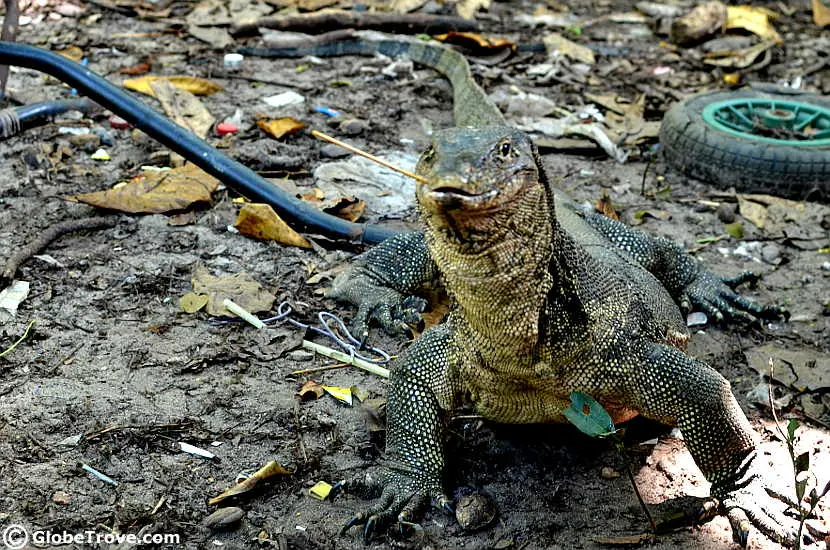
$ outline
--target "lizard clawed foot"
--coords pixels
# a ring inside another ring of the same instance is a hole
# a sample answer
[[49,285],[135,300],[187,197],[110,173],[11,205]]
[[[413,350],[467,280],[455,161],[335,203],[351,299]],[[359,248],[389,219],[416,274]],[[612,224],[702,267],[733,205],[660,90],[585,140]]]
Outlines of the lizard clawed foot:
[[761,320],[776,320],[782,318],[789,319],[789,314],[785,309],[774,306],[763,306],[755,303],[741,296],[734,291],[737,286],[746,282],[756,282],[760,276],[747,270],[734,278],[721,278],[704,271],[685,288],[680,300],[680,308],[685,314],[696,308],[706,314],[708,318],[718,324],[728,321],[736,321],[756,326],[760,325]]
[[769,538],[786,546],[795,546],[799,523],[787,513],[792,513],[796,503],[777,487],[783,484],[773,477],[776,470],[759,463],[759,453],[753,452],[745,461],[741,468],[743,478],[732,482],[725,488],[719,484],[713,484],[712,492],[720,498],[722,508],[726,513],[732,527],[734,541],[745,548],[753,526]]
[[353,324],[354,334],[359,338],[364,339],[368,334],[369,322],[376,321],[385,332],[391,335],[402,334],[409,337],[413,336],[409,325],[416,325],[421,331],[424,322],[420,313],[426,310],[428,302],[420,297],[412,296],[405,297],[399,293],[393,290],[386,289],[361,303],[355,317]]
[[335,483],[336,493],[345,492],[366,496],[372,493],[377,494],[378,490],[382,489],[377,502],[368,509],[355,515],[347,521],[341,529],[341,536],[353,527],[363,525],[363,538],[365,543],[370,542],[377,533],[397,522],[402,535],[406,530],[422,534],[423,528],[414,521],[430,501],[445,512],[453,510],[448,497],[444,494],[439,482],[413,478],[402,472],[393,471],[386,473],[376,480],[367,475],[365,479]]

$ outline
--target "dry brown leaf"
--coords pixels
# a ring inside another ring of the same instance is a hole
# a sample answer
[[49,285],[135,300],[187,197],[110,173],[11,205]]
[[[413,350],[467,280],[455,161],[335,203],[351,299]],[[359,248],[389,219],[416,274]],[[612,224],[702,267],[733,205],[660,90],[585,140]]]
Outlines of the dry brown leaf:
[[73,45],[66,48],[55,52],[64,57],[76,62],[81,62],[84,56],[83,50],[79,46]]
[[325,392],[321,384],[313,380],[309,380],[303,384],[303,385],[297,393],[297,396],[304,400],[320,399]]
[[231,300],[250,313],[255,313],[270,310],[277,297],[263,288],[261,284],[244,271],[230,276],[220,277],[213,276],[203,266],[197,265],[191,280],[192,288],[194,293],[208,295],[206,310],[211,316],[231,316],[232,314],[224,307],[223,303],[226,298]]
[[291,117],[283,117],[283,118],[267,120],[258,120],[257,123],[258,127],[271,136],[277,139],[281,138],[287,135],[293,135],[305,128],[305,124]]
[[812,5],[813,19],[816,25],[822,27],[830,25],[830,8],[823,3],[823,0],[812,0]]
[[492,0],[460,0],[456,7],[457,13],[462,17],[466,19],[474,19],[476,12],[482,9],[488,10]]
[[174,86],[196,95],[209,95],[221,91],[222,87],[208,80],[197,77],[187,76],[144,76],[136,79],[128,79],[123,82],[123,86],[127,89],[155,97],[153,91],[150,85],[151,82],[161,79],[169,80]]
[[125,67],[119,70],[119,73],[134,76],[144,75],[152,70],[152,61],[148,59],[144,61],[129,67]]
[[207,305],[209,299],[207,295],[198,294],[191,292],[182,296],[179,301],[180,309],[186,313],[191,314],[200,310]]
[[145,173],[127,182],[119,184],[108,190],[70,196],[67,200],[89,204],[98,207],[132,213],[162,213],[186,209],[195,203],[210,202],[212,192],[216,190],[220,182],[193,164],[187,164],[185,166],[165,171]]
[[508,48],[514,52],[516,49],[516,44],[503,38],[490,37],[471,32],[461,32],[454,31],[434,36],[435,39],[446,43],[460,46],[474,51],[481,50],[488,51]]
[[712,1],[698,6],[685,15],[676,19],[671,25],[671,41],[677,44],[689,44],[697,42],[723,29],[726,22],[728,13],[727,8],[722,2]]
[[601,213],[607,217],[617,221],[619,221],[619,215],[615,209],[610,198],[607,193],[607,191],[603,191],[601,198],[595,203],[595,210]]
[[543,37],[543,42],[548,53],[549,54],[557,51],[566,56],[579,62],[593,65],[596,61],[594,53],[591,49],[567,39],[558,33],[551,33]]
[[725,27],[727,30],[736,29],[742,29],[750,32],[760,37],[764,40],[768,40],[780,44],[784,41],[772,25],[770,19],[774,12],[762,8],[754,7],[747,5],[740,6],[728,6]]
[[290,475],[291,473],[275,461],[271,461],[262,468],[246,479],[235,486],[225,491],[217,497],[212,498],[208,501],[209,505],[215,505],[230,497],[240,495],[248,492],[255,488],[257,484],[277,475]]
[[366,206],[365,202],[355,197],[341,197],[335,201],[333,205],[324,207],[323,211],[349,221],[354,222],[359,219],[365,210]]
[[271,205],[252,203],[243,205],[233,226],[242,234],[251,237],[264,240],[273,240],[288,245],[306,248],[311,248],[310,243],[303,237],[287,225],[274,211]]
[[169,81],[161,79],[149,83],[154,95],[158,99],[169,118],[173,119],[178,125],[189,130],[200,138],[205,138],[215,122],[214,118],[208,110],[195,95],[174,85]]

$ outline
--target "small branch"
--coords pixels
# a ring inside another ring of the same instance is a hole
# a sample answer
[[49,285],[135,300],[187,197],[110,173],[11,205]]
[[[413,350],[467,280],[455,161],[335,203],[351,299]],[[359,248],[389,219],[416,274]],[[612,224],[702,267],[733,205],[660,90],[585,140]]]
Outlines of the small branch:
[[480,30],[476,22],[459,17],[422,14],[373,13],[341,10],[328,10],[328,11],[285,16],[266,17],[258,20],[232,26],[231,33],[234,37],[253,36],[258,34],[258,29],[262,27],[272,29],[317,34],[345,28],[381,31],[396,34],[416,34],[420,33],[439,34],[451,31],[475,31]]
[[339,140],[317,130],[312,130],[311,134],[315,137],[331,143],[345,149],[350,152],[356,154],[387,168],[410,178],[414,179],[420,183],[429,183],[428,179],[424,177],[396,166],[382,159]]
[[12,351],[22,342],[26,339],[28,335],[30,330],[35,323],[34,319],[29,322],[22,336],[16,341],[8,348],[0,353],[0,358],[1,358]]
[[303,340],[302,347],[333,359],[350,364],[368,372],[387,378],[389,378],[389,370],[385,368],[356,357],[352,357],[347,353],[330,348],[307,340]]
[[39,252],[59,237],[67,233],[83,230],[89,230],[114,227],[117,220],[111,216],[102,216],[71,220],[65,221],[52,226],[44,231],[33,241],[25,246],[9,258],[0,274],[0,288],[7,286],[13,279],[20,265]]

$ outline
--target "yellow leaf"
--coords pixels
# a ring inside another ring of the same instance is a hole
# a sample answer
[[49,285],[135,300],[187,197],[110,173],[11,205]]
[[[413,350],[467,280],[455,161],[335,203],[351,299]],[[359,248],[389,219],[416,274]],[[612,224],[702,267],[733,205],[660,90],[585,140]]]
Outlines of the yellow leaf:
[[824,4],[822,0],[812,0],[813,19],[816,25],[822,27],[830,25],[830,8]]
[[274,211],[270,205],[254,203],[244,204],[233,226],[242,234],[251,237],[264,240],[273,240],[284,244],[306,248],[311,248],[310,243],[303,237],[287,225]]
[[328,393],[338,400],[347,404],[352,405],[353,400],[351,390],[350,388],[323,385],[322,388]]
[[291,475],[292,472],[287,470],[275,461],[271,461],[264,466],[252,475],[216,497],[211,498],[208,502],[210,506],[217,504],[230,497],[238,496],[250,491],[255,488],[257,484],[278,475]]
[[185,209],[197,202],[210,202],[212,193],[218,186],[219,181],[194,165],[188,164],[175,169],[159,172],[147,172],[123,184],[119,184],[108,190],[71,196],[67,200],[89,204],[98,207],[132,213],[161,213]]
[[769,10],[745,5],[739,6],[727,6],[727,18],[725,26],[727,30],[736,29],[742,29],[757,35],[765,40],[771,40],[778,44],[782,44],[783,40],[771,23],[770,19],[770,15],[775,13]]
[[207,295],[202,295],[191,292],[182,296],[179,301],[180,309],[186,313],[191,314],[196,312],[203,308],[207,304],[209,299]]
[[302,130],[305,126],[303,123],[291,117],[285,117],[283,118],[257,121],[258,127],[273,137],[278,139],[288,135],[292,135]]
[[84,56],[83,51],[81,48],[75,45],[73,45],[64,49],[55,51],[60,55],[69,59],[76,62],[81,62]]
[[144,76],[139,78],[125,80],[122,85],[127,89],[155,97],[155,95],[150,85],[151,82],[161,79],[167,80],[178,88],[192,93],[195,95],[210,95],[222,90],[222,87],[208,80],[197,77],[185,76]]

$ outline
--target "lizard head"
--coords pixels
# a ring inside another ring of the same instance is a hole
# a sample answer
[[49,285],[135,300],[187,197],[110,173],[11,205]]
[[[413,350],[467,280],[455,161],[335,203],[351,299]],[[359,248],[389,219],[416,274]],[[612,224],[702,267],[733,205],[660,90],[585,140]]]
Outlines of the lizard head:
[[531,190],[537,196],[544,178],[540,173],[535,149],[529,137],[521,131],[505,126],[493,126],[480,128],[454,128],[434,133],[431,144],[421,156],[415,172],[426,180],[417,184],[416,194],[422,214],[433,227],[463,240],[481,238],[499,226],[503,226],[503,221]]

